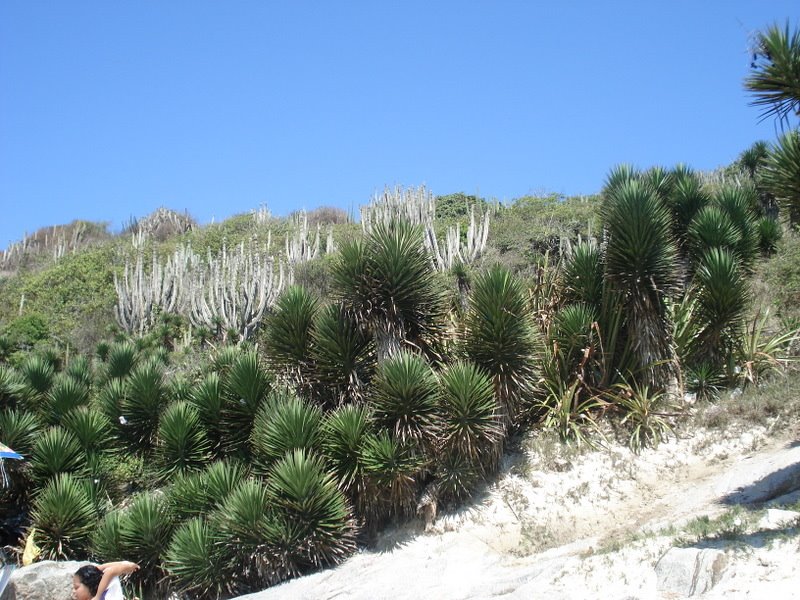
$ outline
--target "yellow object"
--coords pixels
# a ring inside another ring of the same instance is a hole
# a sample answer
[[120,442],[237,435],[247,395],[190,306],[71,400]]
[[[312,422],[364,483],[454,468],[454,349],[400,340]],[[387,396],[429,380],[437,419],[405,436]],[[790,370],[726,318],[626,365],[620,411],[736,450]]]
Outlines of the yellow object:
[[41,549],[34,542],[35,528],[32,528],[26,540],[25,547],[23,554],[22,561],[23,566],[28,566],[34,562],[41,553]]

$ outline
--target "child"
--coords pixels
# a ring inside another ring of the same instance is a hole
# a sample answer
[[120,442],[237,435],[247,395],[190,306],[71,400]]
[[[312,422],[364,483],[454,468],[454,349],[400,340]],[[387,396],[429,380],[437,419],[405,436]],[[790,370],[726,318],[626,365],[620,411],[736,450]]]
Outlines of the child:
[[72,596],[73,600],[123,600],[123,596],[119,576],[132,573],[139,569],[139,564],[127,561],[120,561],[103,564],[98,566],[88,565],[80,568],[73,577],[73,587]]

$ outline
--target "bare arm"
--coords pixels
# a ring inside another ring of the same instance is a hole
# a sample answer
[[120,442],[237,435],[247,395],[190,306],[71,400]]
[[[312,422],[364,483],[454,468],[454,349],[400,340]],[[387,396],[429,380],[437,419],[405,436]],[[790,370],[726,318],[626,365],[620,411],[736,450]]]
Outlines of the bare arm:
[[102,564],[97,567],[104,573],[98,586],[97,593],[93,600],[100,600],[114,578],[123,575],[132,573],[139,569],[139,565],[129,561],[120,561]]

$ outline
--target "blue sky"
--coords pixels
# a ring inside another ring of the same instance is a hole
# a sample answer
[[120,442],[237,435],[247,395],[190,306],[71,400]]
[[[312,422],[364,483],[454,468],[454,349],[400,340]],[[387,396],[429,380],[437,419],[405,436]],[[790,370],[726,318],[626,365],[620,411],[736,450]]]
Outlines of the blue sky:
[[773,122],[760,123],[741,85],[749,66],[748,40],[755,31],[774,22],[800,22],[799,1],[692,0],[603,2],[443,1],[299,2],[171,0],[125,2],[2,0],[0,8],[0,248],[43,226],[79,218],[107,222],[116,231],[132,216],[144,216],[161,205],[188,212],[203,224],[266,205],[277,215],[327,205],[356,209],[385,185],[426,186],[438,195],[459,191],[505,200],[536,192],[596,193],[611,166],[625,161],[643,167],[683,162],[701,170],[729,163],[755,139],[775,139]]

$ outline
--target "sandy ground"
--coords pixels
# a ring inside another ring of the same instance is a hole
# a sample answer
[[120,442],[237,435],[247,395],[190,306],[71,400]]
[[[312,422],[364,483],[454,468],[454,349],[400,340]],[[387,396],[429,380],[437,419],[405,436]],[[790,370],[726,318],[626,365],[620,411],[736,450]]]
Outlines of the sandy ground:
[[[538,452],[508,456],[501,474],[474,503],[454,514],[440,515],[433,527],[423,533],[418,522],[386,533],[374,549],[358,553],[343,564],[243,598],[251,600],[286,599],[332,599],[605,598],[676,598],[688,596],[663,587],[655,567],[663,555],[674,546],[682,526],[702,515],[717,516],[737,505],[757,506],[800,485],[800,445],[795,434],[770,435],[762,427],[727,436],[702,430],[635,455],[622,445],[580,454],[542,457]],[[774,523],[763,525],[741,542],[694,541],[694,547],[723,550],[726,565],[715,585],[699,597],[731,600],[739,598],[800,598],[800,543],[796,528]],[[788,535],[771,537],[763,530],[776,528]]]

